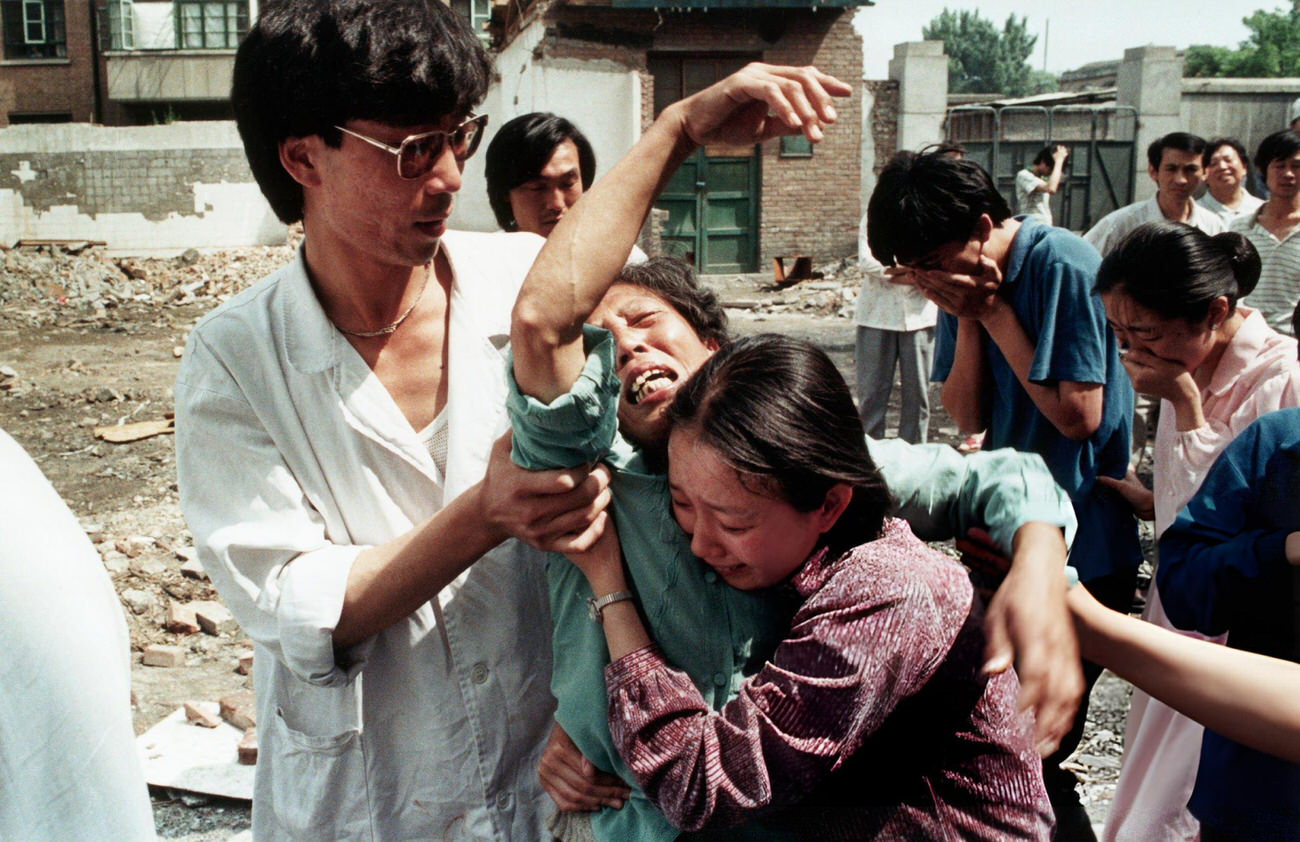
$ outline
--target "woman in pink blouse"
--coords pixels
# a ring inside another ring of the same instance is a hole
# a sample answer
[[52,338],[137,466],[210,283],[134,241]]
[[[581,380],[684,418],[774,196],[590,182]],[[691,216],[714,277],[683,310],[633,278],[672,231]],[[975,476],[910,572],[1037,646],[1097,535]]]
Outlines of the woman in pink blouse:
[[[1261,261],[1249,241],[1231,232],[1212,237],[1186,225],[1161,221],[1140,226],[1106,257],[1098,271],[1097,288],[1124,354],[1124,364],[1136,391],[1162,399],[1154,447],[1153,492],[1140,485],[1132,474],[1123,481],[1108,481],[1147,519],[1154,517],[1157,539],[1193,495],[1220,451],[1256,418],[1273,410],[1300,405],[1300,374],[1295,340],[1273,331],[1258,312],[1236,304],[1256,286]],[[1200,827],[1185,807],[1195,782],[1202,727],[1139,690],[1133,693],[1126,734],[1124,764],[1103,840],[1197,840]],[[1164,614],[1156,587],[1150,588],[1144,618],[1165,628],[1174,628]]]
[[[692,551],[731,586],[743,589],[778,588],[789,597],[792,627],[771,658],[721,711],[712,711],[688,677],[666,662],[643,628],[611,528],[592,552],[573,559],[591,583],[593,616],[602,623],[612,660],[606,672],[611,733],[640,786],[675,826],[688,830],[725,827],[758,817],[792,837],[823,840],[1048,839],[1052,822],[1029,717],[1017,711],[1018,682],[1012,670],[986,675],[980,605],[963,567],[913,537],[905,523],[887,518],[889,495],[865,448],[860,422],[848,388],[826,355],[806,342],[770,335],[744,339],[719,351],[679,390],[670,409],[669,478],[674,515],[692,539]],[[1047,564],[1064,563],[1061,532],[1042,523],[1016,534]]]

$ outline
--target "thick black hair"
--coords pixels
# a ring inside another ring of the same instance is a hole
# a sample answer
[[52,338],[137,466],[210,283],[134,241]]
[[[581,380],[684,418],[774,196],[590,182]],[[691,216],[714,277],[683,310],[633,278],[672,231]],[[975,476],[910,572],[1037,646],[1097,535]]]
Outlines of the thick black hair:
[[1030,164],[1035,165],[1042,164],[1050,166],[1054,165],[1053,153],[1055,146],[1054,144],[1049,144],[1038,151]]
[[975,161],[938,152],[901,152],[894,156],[881,172],[868,205],[868,243],[872,254],[886,266],[914,261],[951,242],[964,242],[971,236],[981,215],[988,214],[995,226],[1012,216],[1007,203],[988,175]]
[[716,293],[700,284],[692,265],[679,259],[668,257],[656,257],[638,264],[628,264],[621,271],[616,282],[641,287],[663,299],[683,317],[702,341],[712,340],[720,347],[728,342],[728,317]]
[[1148,146],[1147,151],[1148,162],[1151,168],[1159,170],[1165,149],[1173,149],[1179,151],[1203,155],[1207,142],[1199,136],[1185,132],[1173,132],[1156,139]]
[[888,489],[867,451],[861,422],[847,385],[825,352],[809,342],[778,334],[763,334],[742,338],[714,354],[677,392],[668,414],[673,430],[691,430],[741,476],[742,481],[758,483],[754,490],[777,495],[796,509],[806,513],[821,507],[831,487],[843,482],[853,488],[852,500],[825,537],[825,543],[836,556],[879,536],[892,504]]
[[1241,141],[1233,137],[1215,137],[1208,141],[1202,154],[1202,163],[1205,168],[1209,169],[1211,157],[1223,146],[1227,146],[1233,149],[1244,166],[1249,172],[1250,162],[1247,151]]
[[1242,235],[1230,232],[1210,236],[1196,228],[1180,223],[1164,220],[1143,224],[1135,229],[1104,258],[1098,270],[1095,291],[1101,294],[1120,288],[1137,303],[1165,318],[1179,318],[1193,325],[1206,319],[1212,301],[1220,295],[1228,299],[1230,313],[1234,311],[1238,300],[1251,292],[1258,281],[1261,269],[1260,257],[1251,243]]
[[578,151],[581,181],[585,192],[591,186],[597,166],[594,151],[586,136],[569,120],[548,112],[532,112],[515,118],[504,124],[491,141],[486,152],[485,169],[489,202],[499,225],[507,231],[518,230],[508,196],[511,190],[536,177],[551,158],[557,146],[567,140],[573,141]]
[[486,94],[491,74],[491,60],[465,20],[440,0],[268,0],[236,53],[231,101],[252,173],[277,216],[287,224],[302,219],[302,188],[284,169],[279,160],[279,144],[287,138],[317,135],[336,148],[342,135],[333,127],[354,119],[369,119],[397,126],[425,125],[449,115],[468,115]]
[[1300,133],[1287,129],[1266,136],[1257,149],[1254,161],[1257,170],[1263,177],[1272,161],[1289,159],[1300,152]]

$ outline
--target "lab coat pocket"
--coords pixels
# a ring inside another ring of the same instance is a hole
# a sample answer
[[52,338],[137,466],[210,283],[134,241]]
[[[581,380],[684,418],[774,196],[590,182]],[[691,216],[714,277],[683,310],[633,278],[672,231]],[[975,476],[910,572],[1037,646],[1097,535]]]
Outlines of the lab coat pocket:
[[354,727],[333,735],[314,736],[295,730],[287,724],[283,709],[277,709],[272,726],[276,732],[274,742],[278,748],[273,762],[277,766],[272,793],[275,813],[280,821],[295,837],[324,839],[333,837],[331,830],[337,821],[366,814],[366,774],[360,731]]

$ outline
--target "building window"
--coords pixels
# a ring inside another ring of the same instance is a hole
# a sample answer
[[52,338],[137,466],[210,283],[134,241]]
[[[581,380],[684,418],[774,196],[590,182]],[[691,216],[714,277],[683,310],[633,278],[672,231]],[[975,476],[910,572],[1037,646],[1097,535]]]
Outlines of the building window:
[[2,18],[4,45],[4,58],[9,60],[67,58],[64,0],[0,0],[0,18]]
[[176,0],[177,42],[179,47],[185,49],[211,49],[236,48],[241,37],[249,28],[249,5],[247,0],[236,2],[211,2],[207,0]]
[[780,158],[811,158],[813,154],[813,146],[809,139],[802,134],[784,136],[780,137]]
[[107,0],[107,16],[109,41],[108,50],[129,50],[134,49],[134,12],[132,6],[132,0]]

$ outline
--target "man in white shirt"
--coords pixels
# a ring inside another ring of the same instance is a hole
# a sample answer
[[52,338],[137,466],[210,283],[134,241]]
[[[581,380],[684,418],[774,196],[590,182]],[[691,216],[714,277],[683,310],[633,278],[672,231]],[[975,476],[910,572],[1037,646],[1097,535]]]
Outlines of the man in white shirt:
[[1221,232],[1227,227],[1217,215],[1195,202],[1194,195],[1206,176],[1202,160],[1206,144],[1202,138],[1185,132],[1173,132],[1158,139],[1148,146],[1148,173],[1159,189],[1151,199],[1121,208],[1102,218],[1084,237],[1104,256],[1138,226],[1147,222],[1166,219],[1191,225],[1211,235]]
[[255,686],[261,744],[252,812],[255,839],[440,839],[543,840],[550,806],[534,771],[552,724],[548,606],[540,555],[507,536],[556,549],[590,540],[609,494],[600,472],[523,473],[509,464],[503,357],[515,293],[543,240],[531,234],[465,234],[445,230],[465,161],[477,147],[485,120],[471,113],[489,86],[490,60],[465,21],[440,0],[271,0],[236,53],[232,102],[251,168],[276,214],[286,223],[302,220],[307,237],[295,261],[206,316],[191,334],[176,385],[178,475],[182,507],[207,571],[256,649]]
[[1029,166],[1016,174],[1015,185],[1018,213],[1035,216],[1046,224],[1052,225],[1050,197],[1058,191],[1062,176],[1064,163],[1068,155],[1068,149],[1059,143],[1042,147]]
[[867,240],[867,217],[864,213],[861,221],[858,241],[859,265],[864,274],[855,309],[855,364],[859,411],[865,432],[874,438],[885,437],[886,412],[897,367],[900,387],[900,411],[898,437],[914,444],[927,442],[930,410],[929,397],[929,379],[938,309],[914,284],[892,282],[889,274],[905,274],[907,270],[896,268],[887,270],[872,256]]
[[1245,186],[1248,170],[1246,165],[1247,153],[1241,142],[1234,138],[1220,137],[1209,141],[1203,154],[1203,162],[1206,172],[1207,192],[1197,201],[1220,217],[1227,226],[1237,218],[1251,213],[1263,205],[1263,200],[1247,192]]
[[1300,296],[1300,133],[1285,129],[1268,136],[1261,143],[1255,158],[1255,165],[1264,176],[1271,197],[1255,211],[1234,220],[1230,230],[1242,234],[1255,246],[1262,264],[1259,282],[1242,302],[1259,310],[1272,328],[1293,336],[1294,325],[1292,317]]

